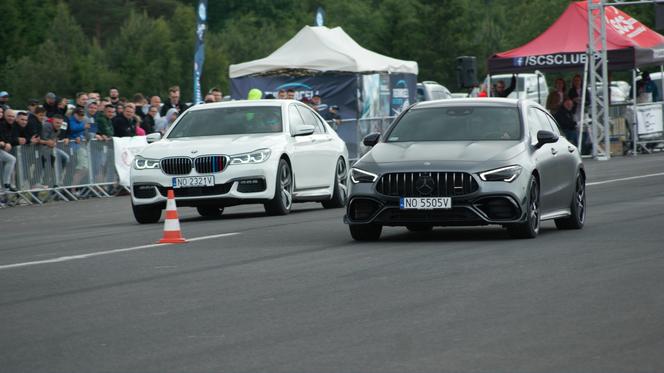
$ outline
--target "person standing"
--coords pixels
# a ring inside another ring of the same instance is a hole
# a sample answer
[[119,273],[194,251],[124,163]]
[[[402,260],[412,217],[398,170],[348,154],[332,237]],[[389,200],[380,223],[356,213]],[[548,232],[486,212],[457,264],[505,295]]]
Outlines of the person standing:
[[509,94],[513,92],[516,87],[517,82],[516,81],[516,75],[513,74],[511,80],[509,88],[505,88],[505,82],[502,80],[497,81],[495,88],[495,92],[492,92],[492,96],[505,98],[509,96]]
[[16,163],[16,158],[10,153],[12,149],[12,144],[14,141],[10,125],[5,121],[4,114],[4,110],[0,105],[0,163],[2,166],[2,174],[0,174],[2,178],[2,184],[5,191],[17,192],[17,189],[11,186],[12,176],[13,175]]
[[54,115],[59,113],[62,114],[58,108],[57,99],[56,95],[52,92],[48,92],[45,96],[45,100],[43,104],[43,106],[46,110],[46,116],[49,118],[53,117]]
[[135,133],[136,121],[134,115],[135,108],[133,104],[127,104],[124,108],[122,114],[119,114],[112,120],[114,136],[119,137],[130,137],[135,136],[136,132]]
[[[574,111],[576,120],[580,122],[581,110],[581,103],[583,94],[582,79],[580,75],[576,74],[572,80],[572,86],[569,90],[567,96],[572,100],[574,104],[573,111]],[[585,105],[586,107],[590,105],[590,91],[586,89],[586,96]]]
[[556,78],[554,85],[554,88],[549,95],[547,99],[546,105],[546,109],[553,115],[559,110],[563,103],[565,96],[565,90],[566,88],[564,79],[560,78]]
[[98,132],[101,136],[103,140],[109,140],[114,136],[114,131],[112,121],[115,116],[115,108],[112,104],[107,104],[104,109],[103,113],[101,115],[97,115],[96,121]]
[[187,108],[186,104],[182,103],[180,100],[180,90],[179,86],[173,86],[169,88],[169,98],[166,103],[165,102],[161,108],[160,113],[161,116],[165,116],[169,109],[174,108],[180,113],[184,112]]
[[119,90],[116,88],[118,87],[112,87],[109,89],[109,93],[110,101],[113,106],[117,106],[120,102],[119,101],[120,97],[119,94]]
[[563,101],[563,105],[557,111],[554,115],[555,120],[557,121],[563,131],[564,134],[568,141],[577,146],[578,140],[578,135],[577,122],[575,118],[574,107],[574,103],[572,99],[566,96]]

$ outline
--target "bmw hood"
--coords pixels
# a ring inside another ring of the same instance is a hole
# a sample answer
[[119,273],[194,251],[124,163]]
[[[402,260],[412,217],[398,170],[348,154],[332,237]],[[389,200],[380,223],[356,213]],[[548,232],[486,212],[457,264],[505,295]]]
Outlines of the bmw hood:
[[160,159],[166,156],[183,156],[192,157],[209,154],[219,154],[230,155],[250,152],[259,149],[265,148],[274,149],[285,143],[284,134],[280,133],[278,134],[264,134],[221,136],[199,137],[189,137],[173,139],[163,139],[153,143],[144,148],[140,153],[141,156],[148,158]]
[[430,142],[407,142],[379,143],[368,153],[360,159],[359,163],[364,164],[400,165],[429,163],[433,165],[471,164],[496,163],[514,158],[526,149],[524,144],[519,141],[455,141],[445,142],[434,141]]

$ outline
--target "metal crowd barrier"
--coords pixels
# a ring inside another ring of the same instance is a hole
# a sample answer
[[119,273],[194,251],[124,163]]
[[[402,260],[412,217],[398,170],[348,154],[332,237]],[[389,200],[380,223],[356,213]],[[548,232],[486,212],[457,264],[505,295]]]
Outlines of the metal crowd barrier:
[[0,192],[0,201],[5,205],[28,204],[41,204],[56,200],[68,201],[91,197],[109,197],[125,189],[118,186],[118,177],[115,170],[113,141],[83,141],[79,144],[72,141],[67,144],[61,141],[52,148],[45,145],[29,144],[17,146],[11,152],[17,159],[13,182],[3,180],[3,183],[10,183],[16,185],[18,192],[4,191]]

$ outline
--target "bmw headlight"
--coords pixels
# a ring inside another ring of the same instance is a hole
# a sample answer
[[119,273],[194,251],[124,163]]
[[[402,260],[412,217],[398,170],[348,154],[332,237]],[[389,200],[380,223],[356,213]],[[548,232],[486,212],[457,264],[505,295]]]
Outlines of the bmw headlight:
[[271,154],[271,149],[260,149],[249,153],[245,153],[233,155],[230,156],[230,165],[239,164],[244,164],[261,163],[267,161]]
[[480,178],[484,181],[498,181],[511,182],[517,178],[520,174],[522,170],[522,167],[518,165],[512,165],[479,173]]
[[351,171],[351,181],[356,184],[359,183],[372,183],[376,181],[378,177],[376,174],[356,168],[352,168]]
[[160,168],[160,161],[156,159],[150,159],[139,156],[135,156],[133,164],[134,169],[140,170],[147,169],[156,169]]

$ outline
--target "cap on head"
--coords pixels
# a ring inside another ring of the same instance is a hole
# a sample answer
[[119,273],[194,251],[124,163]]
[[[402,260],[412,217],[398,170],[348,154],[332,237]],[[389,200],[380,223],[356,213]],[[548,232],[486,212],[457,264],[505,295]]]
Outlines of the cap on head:
[[9,97],[10,96],[8,92],[6,91],[0,91],[0,98],[2,98]]
[[262,97],[262,91],[256,88],[252,88],[248,93],[248,100],[260,100]]
[[55,100],[56,98],[56,97],[55,93],[51,92],[48,92],[45,97],[48,99],[52,99]]

